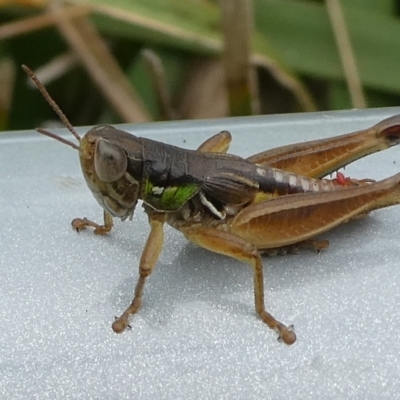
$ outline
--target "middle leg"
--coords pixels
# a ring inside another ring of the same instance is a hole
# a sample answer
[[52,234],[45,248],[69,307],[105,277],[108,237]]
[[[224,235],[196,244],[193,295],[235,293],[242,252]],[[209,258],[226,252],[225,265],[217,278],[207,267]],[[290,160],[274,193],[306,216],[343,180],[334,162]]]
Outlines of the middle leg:
[[198,226],[193,228],[181,228],[182,233],[192,242],[202,247],[217,253],[225,255],[246,263],[252,267],[253,271],[255,308],[262,321],[278,333],[280,339],[286,344],[291,345],[296,341],[296,335],[290,328],[276,319],[265,309],[264,294],[264,286],[262,260],[256,247],[237,236],[228,232],[222,231],[215,229]]

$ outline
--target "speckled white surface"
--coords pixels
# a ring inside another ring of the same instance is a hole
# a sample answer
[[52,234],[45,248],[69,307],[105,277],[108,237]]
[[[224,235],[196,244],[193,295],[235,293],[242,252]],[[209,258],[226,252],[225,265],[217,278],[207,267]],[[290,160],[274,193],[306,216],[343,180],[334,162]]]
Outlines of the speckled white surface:
[[[132,331],[119,335],[114,334],[109,326],[130,301],[137,274],[137,265],[148,230],[145,216],[139,206],[132,222],[118,223],[110,236],[98,237],[88,231],[78,234],[70,228],[71,218],[84,216],[101,221],[102,212],[83,181],[76,152],[68,147],[32,132],[0,134],[0,252],[0,399],[288,399],[395,399],[400,391],[400,206],[375,212],[367,218],[347,224],[324,236],[332,243],[329,250],[318,255],[312,253],[266,258],[264,264],[267,305],[272,313],[283,322],[294,325],[299,341],[290,348],[276,341],[276,336],[257,319],[253,308],[252,273],[247,266],[196,247],[170,228],[166,229],[166,244],[157,268],[149,280],[142,310],[132,321]],[[364,128],[400,111],[395,109],[236,119],[202,122],[186,122],[123,127],[137,134],[194,149],[206,138],[222,129],[230,129],[234,136],[231,152],[244,156],[272,147],[297,141],[320,138]],[[400,171],[400,148],[394,148],[347,167],[346,175],[380,179]]]

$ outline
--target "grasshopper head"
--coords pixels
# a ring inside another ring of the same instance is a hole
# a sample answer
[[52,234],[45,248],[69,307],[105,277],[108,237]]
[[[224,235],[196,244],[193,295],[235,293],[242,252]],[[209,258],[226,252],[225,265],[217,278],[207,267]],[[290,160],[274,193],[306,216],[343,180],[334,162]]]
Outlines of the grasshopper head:
[[42,94],[74,137],[78,140],[79,146],[69,140],[43,129],[36,129],[41,133],[59,141],[79,151],[81,165],[83,174],[88,185],[94,196],[103,209],[115,217],[119,217],[123,220],[132,217],[136,205],[141,191],[140,185],[142,174],[142,148],[140,140],[135,136],[109,126],[98,126],[87,132],[82,139],[34,73],[27,67],[23,65],[24,70],[36,85]]
[[136,205],[141,191],[140,185],[142,170],[142,150],[140,140],[134,136],[109,126],[99,126],[92,129],[80,140],[79,149],[82,171],[88,186],[96,199],[103,209],[107,211],[115,217],[119,217],[123,220],[132,217]]

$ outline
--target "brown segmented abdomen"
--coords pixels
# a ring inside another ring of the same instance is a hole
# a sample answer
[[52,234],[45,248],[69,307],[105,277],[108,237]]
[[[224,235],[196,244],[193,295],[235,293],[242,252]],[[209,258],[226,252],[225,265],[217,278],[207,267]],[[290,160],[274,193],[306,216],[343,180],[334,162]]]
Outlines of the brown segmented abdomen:
[[283,195],[308,192],[325,192],[338,190],[342,186],[335,185],[332,181],[323,179],[315,179],[297,175],[289,172],[273,168],[266,168],[261,166],[257,166],[256,171],[256,178],[260,186],[260,191],[267,193],[273,193],[279,196]]

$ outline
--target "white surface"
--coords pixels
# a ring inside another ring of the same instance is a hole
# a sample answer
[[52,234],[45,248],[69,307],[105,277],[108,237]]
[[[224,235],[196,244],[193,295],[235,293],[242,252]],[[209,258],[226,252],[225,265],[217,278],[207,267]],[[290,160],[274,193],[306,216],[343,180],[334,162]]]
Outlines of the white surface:
[[[132,330],[121,335],[114,334],[110,326],[115,315],[119,315],[130,301],[137,274],[137,265],[148,229],[142,209],[138,206],[133,222],[118,223],[110,236],[98,237],[87,231],[78,234],[70,228],[71,218],[84,216],[101,222],[102,212],[84,183],[75,150],[31,132],[0,135],[0,251],[0,319],[0,398],[81,399],[289,399],[394,399],[400,391],[400,252],[399,240],[400,206],[375,212],[367,218],[349,223],[324,236],[330,240],[330,249],[320,254],[306,253],[264,259],[267,308],[279,319],[294,326],[299,340],[291,348],[277,342],[276,335],[256,318],[253,303],[252,271],[245,265],[188,244],[178,232],[167,227],[165,245],[160,261],[145,290],[144,305],[132,322]],[[194,149],[206,138],[222,129],[230,129],[234,138],[230,152],[245,156],[273,147],[297,141],[321,138],[367,127],[399,111],[399,109],[348,112],[143,125],[133,127],[136,134]],[[400,171],[400,148],[393,148],[347,167],[346,174],[355,177],[384,178]]]

